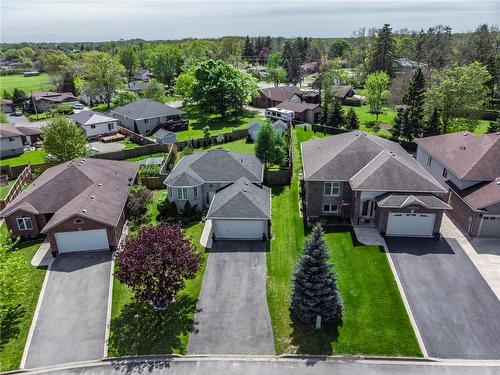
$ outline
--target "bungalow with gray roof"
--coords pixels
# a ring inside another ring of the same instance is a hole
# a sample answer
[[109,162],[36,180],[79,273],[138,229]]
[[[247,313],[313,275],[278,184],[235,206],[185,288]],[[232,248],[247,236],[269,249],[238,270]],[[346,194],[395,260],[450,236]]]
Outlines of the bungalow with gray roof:
[[115,118],[101,113],[85,110],[84,110],[67,117],[75,122],[78,126],[84,130],[86,134],[89,139],[94,139],[99,137],[104,136],[115,134],[118,130],[118,120]]
[[438,234],[441,222],[443,211],[451,208],[443,199],[446,191],[437,180],[433,177],[408,154],[399,144],[383,138],[360,132],[347,133],[301,143],[305,194],[304,205],[308,220],[338,216],[345,219],[350,219],[353,225],[363,225],[374,226],[382,233],[389,236],[407,236],[430,237]]

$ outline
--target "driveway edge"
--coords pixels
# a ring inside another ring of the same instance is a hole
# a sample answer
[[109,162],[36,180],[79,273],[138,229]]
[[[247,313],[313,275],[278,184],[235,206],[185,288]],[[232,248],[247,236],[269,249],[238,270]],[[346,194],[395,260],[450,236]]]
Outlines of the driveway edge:
[[103,358],[108,358],[108,349],[110,330],[110,325],[112,309],[112,298],[113,294],[114,274],[115,254],[112,254],[112,258],[111,260],[109,282],[108,295],[107,312],[106,316],[105,335]]
[[42,286],[38,299],[34,314],[32,319],[28,335],[24,348],[23,353],[20,364],[20,369],[24,369],[26,364],[28,352],[30,347],[35,328],[39,313],[40,312],[43,299],[48,281],[49,276],[51,271],[52,264],[51,262],[48,266]]

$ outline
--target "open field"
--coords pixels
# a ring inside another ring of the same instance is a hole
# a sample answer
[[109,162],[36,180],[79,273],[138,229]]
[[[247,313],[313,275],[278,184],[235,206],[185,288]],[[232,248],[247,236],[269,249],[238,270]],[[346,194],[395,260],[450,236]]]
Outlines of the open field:
[[49,76],[45,73],[43,73],[38,76],[29,77],[25,77],[22,75],[14,75],[0,76],[0,95],[3,95],[4,90],[11,94],[12,94],[15,88],[21,89],[23,91],[28,95],[33,91],[46,91],[54,89],[54,87]]

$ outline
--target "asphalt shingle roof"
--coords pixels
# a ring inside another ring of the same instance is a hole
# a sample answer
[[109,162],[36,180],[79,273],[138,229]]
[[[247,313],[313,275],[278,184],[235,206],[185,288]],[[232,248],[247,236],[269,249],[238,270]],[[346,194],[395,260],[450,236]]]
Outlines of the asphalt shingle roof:
[[[203,182],[233,182],[242,177],[246,177],[253,182],[262,182],[263,174],[263,165],[256,156],[221,149],[199,152],[185,156],[181,160],[172,171],[165,181],[165,185],[170,186],[189,186],[198,185]],[[191,182],[200,181],[195,184],[183,185],[184,182],[189,181],[189,177],[193,179]],[[186,176],[182,177],[183,173]]]
[[4,123],[0,124],[0,139],[5,138],[21,136],[23,135],[22,132],[17,129],[14,125],[7,123]]
[[78,124],[82,126],[95,124],[99,123],[110,122],[115,122],[118,120],[109,116],[104,115],[104,114],[86,110],[84,110],[69,116],[67,116]]
[[[446,182],[469,206],[478,211],[484,211],[489,212],[487,207],[496,206],[500,201],[500,177],[497,177],[495,180],[478,184],[466,189],[461,190],[450,181]],[[498,208],[492,213],[496,214],[500,214],[500,210]]]
[[298,87],[294,86],[280,86],[278,87],[274,87],[261,89],[261,93],[267,98],[274,101],[282,102],[290,100],[294,95],[300,96],[302,93]]
[[420,205],[429,209],[452,209],[448,204],[437,197],[431,194],[405,194],[391,193],[387,193],[380,196],[376,197],[379,207],[396,208],[403,208],[410,205],[415,204]]
[[237,218],[260,219],[270,219],[271,215],[270,201],[271,197],[271,190],[265,186],[260,187],[254,184],[244,177],[242,177],[232,184],[217,192],[214,197],[206,217],[210,219],[219,218]]
[[135,120],[153,118],[176,115],[181,115],[185,113],[183,111],[149,99],[140,99],[134,102],[133,102],[121,107],[116,108],[110,113],[116,113],[121,115]]

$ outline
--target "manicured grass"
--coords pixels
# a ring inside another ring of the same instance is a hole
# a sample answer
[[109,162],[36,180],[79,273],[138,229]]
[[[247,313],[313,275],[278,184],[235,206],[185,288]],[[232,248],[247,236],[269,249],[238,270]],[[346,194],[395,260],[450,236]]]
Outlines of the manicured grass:
[[7,157],[0,160],[0,166],[16,166],[28,164],[36,165],[37,164],[43,164],[46,162],[44,157],[45,153],[43,149],[39,149],[34,151],[28,151],[16,156]]
[[340,354],[366,354],[420,356],[420,350],[386,257],[385,253],[376,246],[365,246],[357,243],[347,228],[339,229],[327,228],[325,237],[328,243],[331,254],[331,260],[335,265],[339,287],[345,306],[343,323],[338,330],[324,329],[317,331],[293,320],[290,315],[289,302],[291,291],[291,278],[297,261],[301,254],[301,249],[306,233],[304,221],[299,217],[299,197],[297,173],[300,167],[299,143],[313,136],[323,137],[321,134],[297,128],[294,132],[294,175],[290,187],[274,188],[272,201],[273,215],[272,222],[273,238],[271,242],[271,250],[267,256],[268,273],[267,298],[272,321],[275,344],[277,353]]
[[155,157],[166,157],[168,153],[162,152],[159,153],[156,153],[144,155],[126,159],[124,160],[131,162],[135,162],[150,158]]
[[31,92],[42,91],[46,91],[54,89],[54,87],[49,76],[45,73],[43,73],[38,76],[29,77],[25,77],[22,75],[16,75],[0,76],[0,95],[3,95],[3,91],[5,90],[9,93],[12,94],[15,88],[21,89],[23,91],[29,96]]
[[244,128],[252,122],[256,120],[259,121],[265,121],[265,117],[258,113],[249,111],[234,119],[227,120],[223,119],[219,116],[213,115],[206,115],[197,113],[191,110],[187,109],[189,120],[189,129],[181,132],[177,132],[177,140],[180,141],[199,138],[203,137],[203,129],[205,126],[209,126],[211,131],[211,135],[216,135],[222,133],[231,132],[231,131]]
[[133,149],[139,147],[140,147],[140,145],[127,138],[127,139],[118,142],[125,146],[125,150],[129,149]]
[[110,108],[108,109],[107,103],[101,103],[91,108],[92,111],[99,112],[105,112],[109,110],[114,108],[115,107],[113,103],[110,104]]
[[7,184],[3,186],[0,186],[0,199],[4,199],[7,195],[12,186],[15,182],[15,180],[9,180]]
[[204,151],[218,149],[224,149],[237,152],[243,153],[254,154],[255,152],[255,143],[247,143],[246,138],[235,141],[224,143],[224,144],[212,146],[208,148],[204,148],[193,150],[196,152],[200,151]]
[[22,277],[29,281],[28,288],[24,294],[17,299],[14,303],[16,307],[12,312],[9,317],[2,322],[0,340],[0,371],[7,371],[19,368],[22,355],[38,299],[45,275],[46,267],[42,267],[36,268],[30,265],[31,259],[39,248],[40,242],[19,245],[17,250],[13,252],[11,256],[22,258],[24,266],[22,272]]
[[[160,354],[166,354],[173,353],[182,354],[186,353],[189,335],[193,328],[196,305],[200,291],[203,275],[208,254],[204,252],[204,248],[200,245],[199,241],[203,228],[203,222],[184,226],[185,235],[190,238],[193,244],[203,257],[203,261],[194,279],[186,281],[185,287],[179,292],[174,303],[164,311],[159,312],[152,309],[149,304],[136,301],[133,296],[131,289],[114,278],[111,321],[108,356]],[[156,203],[166,195],[165,190],[158,190],[153,192],[154,198],[149,210],[148,215],[150,224],[157,224],[156,218],[157,214]]]

